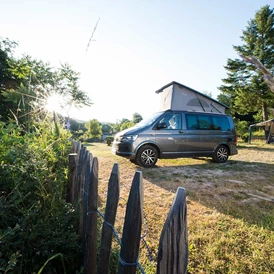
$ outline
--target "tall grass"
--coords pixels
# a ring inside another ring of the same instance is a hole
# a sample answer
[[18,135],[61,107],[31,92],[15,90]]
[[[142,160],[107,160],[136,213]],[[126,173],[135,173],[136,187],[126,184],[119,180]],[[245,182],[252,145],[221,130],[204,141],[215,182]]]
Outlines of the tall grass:
[[68,154],[71,148],[71,144],[69,140],[70,134],[67,132],[47,124],[40,124],[33,128],[31,133],[24,132],[23,129],[13,124],[0,123],[0,200],[0,251],[0,273],[37,273],[47,261],[42,273],[63,273],[63,267],[59,260],[49,260],[61,253],[65,265],[69,268],[68,272],[75,271],[78,267],[80,248],[78,230],[77,213],[73,207],[65,202],[67,183],[67,170]]

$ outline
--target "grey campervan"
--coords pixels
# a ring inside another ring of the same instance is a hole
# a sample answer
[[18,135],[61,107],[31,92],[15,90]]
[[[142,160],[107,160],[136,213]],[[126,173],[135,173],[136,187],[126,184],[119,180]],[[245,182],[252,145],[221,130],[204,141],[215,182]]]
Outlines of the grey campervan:
[[159,158],[165,158],[198,157],[203,156],[212,157],[214,162],[222,163],[226,162],[229,156],[237,154],[236,144],[237,140],[234,125],[231,117],[225,114],[200,112],[182,111],[167,110],[162,112],[155,113],[148,118],[142,121],[133,127],[117,133],[114,139],[112,150],[114,154],[128,158],[133,162],[144,167],[149,167],[154,166]]

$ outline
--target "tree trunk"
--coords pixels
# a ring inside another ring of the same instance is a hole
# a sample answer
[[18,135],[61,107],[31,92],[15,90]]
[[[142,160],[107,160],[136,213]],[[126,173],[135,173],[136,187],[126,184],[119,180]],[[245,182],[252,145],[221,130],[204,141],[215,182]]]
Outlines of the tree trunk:
[[[263,101],[262,105],[263,121],[267,121],[268,119],[267,107],[265,103]],[[264,128],[265,134],[265,138],[267,144],[268,142],[269,130],[269,126],[265,126]]]
[[266,106],[265,102],[262,102],[262,107],[263,121],[267,121],[268,119],[267,104]]

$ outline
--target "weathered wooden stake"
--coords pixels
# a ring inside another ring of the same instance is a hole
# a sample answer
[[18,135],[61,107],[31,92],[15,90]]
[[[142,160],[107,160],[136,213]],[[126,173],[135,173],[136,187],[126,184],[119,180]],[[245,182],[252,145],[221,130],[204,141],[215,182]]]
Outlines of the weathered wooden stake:
[[188,250],[187,227],[187,215],[186,196],[186,192],[184,188],[178,187],[176,195],[173,204],[168,215],[161,234],[158,251],[157,270],[156,274],[187,274]]
[[114,226],[117,209],[120,193],[120,184],[119,171],[119,167],[117,163],[115,163],[112,170],[109,181],[107,199],[105,213],[102,231],[101,244],[99,260],[97,273],[104,274],[108,274],[110,256],[113,231],[111,226]]
[[86,223],[86,244],[84,254],[85,258],[84,259],[84,273],[89,274],[96,274],[96,270],[97,248],[97,214],[98,192],[98,161],[97,157],[93,157],[92,164],[90,176],[90,183],[88,195],[88,208],[86,218],[87,216]]
[[139,251],[141,231],[142,226],[143,214],[143,185],[142,172],[137,171],[134,176],[128,200],[124,225],[123,231],[122,244],[120,254],[118,270],[118,274],[135,274],[136,270]]
[[74,195],[75,187],[76,173],[77,159],[77,155],[76,153],[72,153],[70,154],[69,155],[69,159],[68,176],[68,183],[66,200],[69,204],[70,203],[74,204]]

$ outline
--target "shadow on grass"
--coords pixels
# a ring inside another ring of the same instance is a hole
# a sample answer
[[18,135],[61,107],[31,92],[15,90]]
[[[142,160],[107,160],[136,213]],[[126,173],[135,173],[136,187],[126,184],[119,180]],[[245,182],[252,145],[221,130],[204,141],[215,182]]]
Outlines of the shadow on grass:
[[151,169],[137,168],[143,172],[143,177],[150,182],[164,189],[175,193],[178,187],[183,187],[186,189],[188,198],[210,208],[217,210],[222,213],[238,218],[243,219],[251,224],[253,224],[274,230],[274,187],[273,183],[274,179],[273,171],[273,164],[250,162],[231,160],[223,164],[214,163],[210,159],[198,158],[194,164],[180,165],[158,166]]

